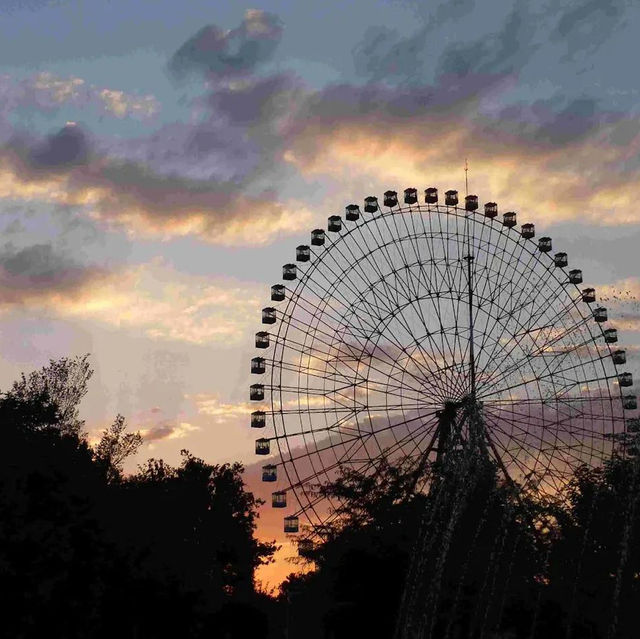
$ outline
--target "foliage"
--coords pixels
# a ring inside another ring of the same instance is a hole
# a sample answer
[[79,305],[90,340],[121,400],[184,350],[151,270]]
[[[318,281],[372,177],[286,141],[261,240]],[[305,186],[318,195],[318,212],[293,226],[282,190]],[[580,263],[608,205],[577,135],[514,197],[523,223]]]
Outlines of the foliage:
[[117,415],[112,425],[104,431],[98,443],[94,448],[94,460],[105,467],[110,481],[116,481],[122,479],[122,472],[124,461],[129,457],[135,454],[142,444],[143,439],[140,433],[127,433],[125,419],[122,415]]
[[[70,638],[124,636],[138,639],[172,637],[276,637],[286,629],[291,637],[392,637],[409,567],[414,566],[415,600],[424,606],[434,637],[537,639],[571,636],[604,639],[615,621],[618,639],[629,639],[637,635],[634,614],[640,602],[640,465],[637,459],[618,455],[602,468],[579,467],[564,498],[540,500],[535,491],[501,481],[492,463],[480,464],[427,489],[433,467],[418,468],[384,459],[372,475],[345,469],[335,481],[315,489],[338,505],[335,521],[309,555],[317,569],[309,574],[291,576],[284,582],[277,602],[256,591],[252,577],[257,566],[272,559],[275,547],[254,537],[260,501],[245,489],[241,464],[212,465],[184,450],[177,467],[153,458],[125,477],[122,463],[140,448],[141,435],[127,432],[124,418],[118,415],[93,449],[87,444],[77,410],[91,374],[86,357],[60,360],[22,379],[0,397],[0,425],[4,440],[0,452],[0,587],[4,594],[3,635],[23,639],[50,636]],[[442,532],[450,527],[446,560],[441,561]],[[421,548],[415,547],[420,528],[427,531]]]
[[[336,512],[340,520],[332,525],[331,532],[309,555],[317,569],[309,574],[291,575],[281,586],[281,601],[289,606],[293,637],[305,624],[322,629],[305,637],[343,637],[361,635],[392,638],[407,572],[421,522],[429,521],[435,542],[431,545],[428,534],[419,554],[422,560],[422,581],[412,582],[435,637],[477,637],[546,638],[566,637],[570,625],[573,637],[605,638],[614,615],[615,590],[618,573],[620,591],[617,628],[619,639],[637,636],[632,616],[640,602],[640,507],[634,506],[640,487],[637,463],[618,456],[602,469],[578,468],[566,499],[541,499],[517,486],[500,481],[491,465],[484,466],[466,491],[441,572],[437,570],[444,530],[451,517],[451,499],[439,498],[438,486],[426,493],[411,490],[417,483],[409,470],[385,462],[370,476],[351,470],[343,472],[337,480],[321,488],[322,495],[343,500]],[[628,557],[622,569],[620,561],[625,529],[628,533]]]
[[54,406],[57,413],[55,420],[43,422],[38,427],[54,425],[62,433],[82,436],[82,429],[84,422],[78,418],[78,405],[87,392],[87,384],[93,373],[89,365],[88,354],[81,357],[70,358],[62,358],[58,360],[50,360],[49,365],[31,373],[27,379],[23,373],[19,381],[14,382],[12,389],[5,394],[5,399],[19,406],[42,402],[42,409],[51,410]]
[[182,462],[176,469],[159,460],[149,460],[130,478],[122,475],[122,463],[140,447],[140,434],[126,432],[125,418],[118,416],[93,450],[84,437],[77,404],[85,393],[91,373],[86,357],[60,360],[21,380],[0,396],[0,426],[4,440],[0,452],[0,586],[4,596],[3,636],[22,639],[50,636],[72,639],[120,636],[138,639],[172,637],[244,637],[250,629],[256,637],[267,637],[268,620],[276,614],[269,600],[253,589],[253,570],[273,555],[274,544],[258,542],[254,535],[259,500],[244,488],[241,464],[211,465],[183,450]]

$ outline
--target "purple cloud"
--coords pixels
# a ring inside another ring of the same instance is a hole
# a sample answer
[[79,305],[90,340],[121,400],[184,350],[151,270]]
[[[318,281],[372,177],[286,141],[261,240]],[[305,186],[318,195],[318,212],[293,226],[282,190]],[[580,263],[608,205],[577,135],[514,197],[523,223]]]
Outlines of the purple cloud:
[[69,256],[58,251],[49,243],[38,244],[18,249],[8,242],[0,251],[0,304],[18,304],[38,298],[49,298],[56,294],[66,294],[75,295],[85,290],[89,286],[105,278],[108,274],[107,270],[92,266],[84,266]]
[[227,32],[215,25],[208,25],[202,28],[176,51],[169,62],[168,69],[172,76],[178,79],[192,73],[204,74],[209,77],[230,77],[251,72],[270,58],[280,41],[282,34],[282,24],[277,16],[260,10],[252,9],[247,11],[240,26]]

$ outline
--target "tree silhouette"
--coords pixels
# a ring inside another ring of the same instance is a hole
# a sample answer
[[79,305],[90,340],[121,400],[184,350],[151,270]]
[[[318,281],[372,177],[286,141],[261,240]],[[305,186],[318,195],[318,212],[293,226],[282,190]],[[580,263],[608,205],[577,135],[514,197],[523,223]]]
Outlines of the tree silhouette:
[[55,426],[61,433],[74,434],[81,437],[84,423],[78,416],[78,405],[87,392],[87,384],[93,373],[88,361],[89,354],[80,357],[71,358],[62,358],[58,360],[50,360],[49,365],[44,367],[39,371],[33,371],[27,378],[23,373],[19,381],[14,382],[12,389],[5,394],[5,399],[11,398],[17,404],[27,404],[31,402],[41,402],[43,406],[55,407],[57,414]]
[[211,465],[183,450],[181,465],[174,468],[159,460],[148,460],[134,476],[124,477],[121,464],[141,445],[140,435],[126,432],[125,418],[118,416],[93,450],[87,442],[77,408],[91,374],[86,357],[56,361],[16,383],[8,392],[0,394],[0,426],[4,442],[0,450],[0,586],[4,595],[2,635],[18,639],[110,637],[116,635],[133,639],[173,637],[235,637],[250,629],[255,637],[268,637],[268,618],[275,616],[266,598],[255,592],[252,571],[274,553],[274,545],[257,541],[254,534],[259,501],[244,488],[241,464]]
[[[570,506],[563,514],[560,523],[561,533],[553,548],[550,563],[550,597],[566,614],[568,623],[576,625],[573,636],[607,636],[614,612],[618,618],[617,636],[624,638],[637,637],[637,624],[634,616],[640,601],[640,513],[633,509],[633,501],[638,499],[637,466],[635,460],[616,456],[602,468],[579,467],[573,479],[570,494]],[[629,533],[624,567],[621,562],[625,529]],[[620,575],[620,592],[616,596],[616,583],[619,569],[623,569]]]
[[143,439],[140,433],[127,433],[125,419],[122,415],[117,415],[112,425],[104,431],[98,443],[94,448],[94,458],[98,464],[102,464],[105,468],[110,481],[121,481],[124,461],[129,457],[135,454],[142,444]]

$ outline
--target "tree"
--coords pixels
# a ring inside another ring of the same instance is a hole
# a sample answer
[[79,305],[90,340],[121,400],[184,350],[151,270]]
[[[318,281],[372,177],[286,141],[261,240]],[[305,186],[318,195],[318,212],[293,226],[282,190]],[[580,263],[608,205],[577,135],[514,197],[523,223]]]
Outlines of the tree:
[[259,501],[245,488],[240,464],[211,465],[183,450],[182,462],[176,469],[160,460],[148,460],[134,476],[124,477],[121,464],[140,446],[140,434],[126,432],[125,420],[119,414],[93,450],[84,436],[77,404],[85,393],[91,373],[85,358],[62,359],[16,382],[10,391],[0,395],[0,427],[4,439],[0,451],[0,587],[3,593],[3,635],[21,639],[55,636],[67,639],[106,638],[116,635],[133,639],[222,637],[232,629],[266,638],[266,601],[253,589],[253,571],[259,563],[270,560],[275,545],[258,541],[254,534]]
[[[61,433],[74,434],[80,437],[84,435],[82,431],[85,422],[79,419],[78,412],[78,405],[87,392],[87,384],[93,373],[88,361],[89,354],[71,359],[65,357],[58,360],[50,360],[49,365],[31,373],[28,378],[22,373],[20,381],[14,382],[11,390],[6,393],[4,399],[13,404],[27,407],[35,402],[43,410],[51,410],[54,406],[57,413],[55,420],[55,426]],[[51,426],[49,421],[46,425]]]
[[564,610],[571,623],[580,625],[574,636],[607,636],[614,614],[617,619],[617,636],[624,639],[637,636],[635,613],[640,602],[640,505],[638,501],[639,477],[638,460],[616,455],[601,468],[580,467],[576,472],[570,486],[569,504],[560,521],[560,534],[552,549],[550,560],[550,598]]
[[242,478],[243,467],[239,464],[211,465],[183,450],[181,466],[174,468],[159,460],[150,459],[123,486],[123,499],[128,504],[127,519],[139,542],[149,549],[170,572],[180,575],[195,588],[211,593],[218,603],[228,596],[245,596],[253,590],[253,574],[256,567],[271,558],[276,547],[271,543],[259,542],[254,535],[258,507],[262,502],[246,491]]
[[124,461],[129,457],[135,454],[142,444],[143,440],[142,436],[139,432],[131,433],[127,433],[125,419],[122,415],[118,414],[112,425],[104,431],[99,442],[94,448],[94,456],[96,461],[104,466],[110,481],[117,481],[122,479],[122,473]]
[[[303,631],[303,625],[295,627],[296,620],[306,626],[321,628],[315,635],[304,630],[306,637],[345,637],[359,634],[380,637],[392,637],[407,572],[422,521],[432,521],[433,535],[440,535],[452,515],[452,499],[437,499],[438,489],[425,493],[419,487],[425,478],[416,476],[415,467],[383,461],[371,475],[345,468],[336,480],[319,488],[320,493],[339,503],[336,512],[338,517],[325,537],[308,556],[317,566],[311,574],[290,576],[281,589],[281,600],[292,600],[292,634]],[[541,566],[526,518],[511,486],[499,481],[493,464],[479,464],[473,484],[468,487],[453,529],[449,549],[439,575],[436,568],[440,555],[442,538],[422,552],[423,568],[413,586],[419,591],[417,601],[425,601],[437,591],[438,597],[429,612],[429,621],[434,623],[434,637],[475,637],[500,627],[508,634],[511,614],[518,607],[532,618],[529,601],[536,592],[534,578]],[[428,468],[417,469],[426,474]]]

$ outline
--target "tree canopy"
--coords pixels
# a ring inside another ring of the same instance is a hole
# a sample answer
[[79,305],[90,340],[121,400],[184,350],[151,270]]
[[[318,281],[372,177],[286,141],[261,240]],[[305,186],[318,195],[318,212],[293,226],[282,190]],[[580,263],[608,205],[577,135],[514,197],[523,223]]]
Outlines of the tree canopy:
[[92,373],[86,357],[53,361],[40,371],[24,376],[8,391],[0,394],[0,428],[4,439],[0,451],[0,584],[4,597],[3,634],[18,639],[48,636],[76,638],[119,636],[135,638],[244,636],[247,628],[260,629],[253,636],[267,637],[269,602],[254,589],[253,572],[259,564],[270,560],[275,545],[258,541],[254,535],[260,502],[244,487],[241,464],[212,465],[184,450],[177,468],[152,458],[131,476],[123,476],[122,463],[141,446],[141,435],[127,432],[125,418],[118,415],[94,448],[89,445],[77,410]]

